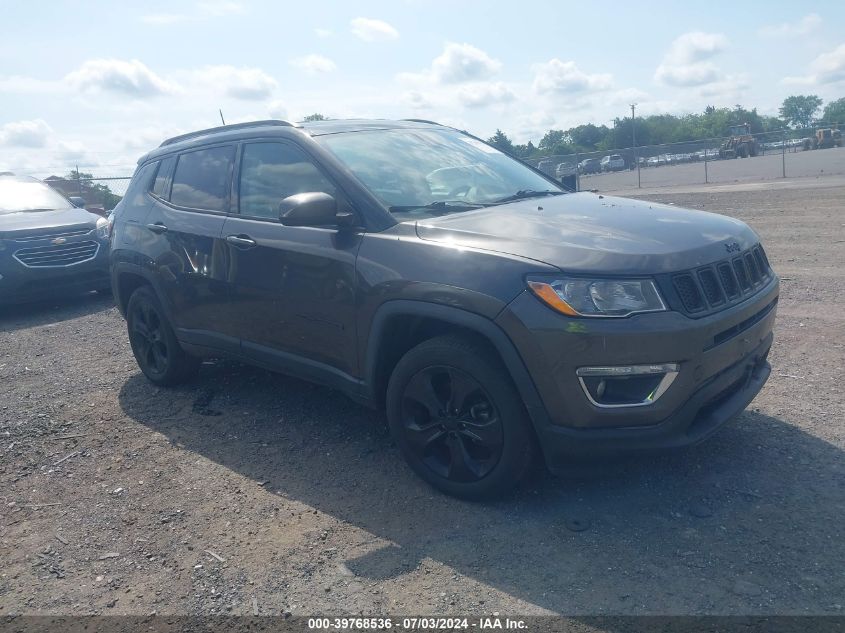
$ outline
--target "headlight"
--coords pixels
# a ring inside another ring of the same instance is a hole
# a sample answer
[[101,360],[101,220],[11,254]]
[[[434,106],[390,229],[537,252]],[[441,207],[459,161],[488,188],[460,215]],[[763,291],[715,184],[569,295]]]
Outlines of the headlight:
[[110,222],[105,218],[101,217],[96,220],[96,227],[97,235],[102,238],[108,239],[110,234]]
[[624,317],[636,313],[662,311],[667,309],[652,279],[609,279],[561,278],[547,281],[529,280],[528,285],[537,297],[554,309],[569,316],[599,317]]

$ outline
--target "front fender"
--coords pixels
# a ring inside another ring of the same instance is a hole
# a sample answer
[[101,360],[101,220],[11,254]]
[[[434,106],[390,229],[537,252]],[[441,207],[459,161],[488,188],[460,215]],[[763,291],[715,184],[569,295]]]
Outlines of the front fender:
[[397,299],[384,302],[377,310],[371,324],[368,335],[364,363],[365,389],[370,390],[366,397],[374,403],[377,399],[374,390],[378,380],[378,360],[383,347],[391,344],[384,335],[390,319],[399,316],[425,317],[435,319],[473,332],[487,340],[498,353],[517,389],[535,426],[539,424],[548,424],[548,418],[536,388],[517,349],[503,330],[489,318],[456,307],[422,301]]

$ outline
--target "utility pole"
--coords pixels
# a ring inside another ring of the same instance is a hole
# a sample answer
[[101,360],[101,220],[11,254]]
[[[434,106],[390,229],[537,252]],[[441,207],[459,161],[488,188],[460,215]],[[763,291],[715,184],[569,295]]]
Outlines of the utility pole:
[[635,129],[635,111],[636,103],[630,104],[632,115],[632,139],[634,152],[634,156],[637,169],[638,181],[638,188],[642,188],[641,187],[640,163],[637,149]]

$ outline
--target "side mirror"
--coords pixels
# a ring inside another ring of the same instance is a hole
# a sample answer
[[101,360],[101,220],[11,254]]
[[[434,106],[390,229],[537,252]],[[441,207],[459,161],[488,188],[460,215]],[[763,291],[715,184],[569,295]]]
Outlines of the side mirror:
[[315,226],[336,225],[338,221],[338,207],[336,199],[332,196],[323,192],[306,192],[284,198],[279,204],[279,220],[283,225],[292,226]]
[[68,198],[75,208],[85,208],[85,202],[84,198],[77,196],[71,196]]

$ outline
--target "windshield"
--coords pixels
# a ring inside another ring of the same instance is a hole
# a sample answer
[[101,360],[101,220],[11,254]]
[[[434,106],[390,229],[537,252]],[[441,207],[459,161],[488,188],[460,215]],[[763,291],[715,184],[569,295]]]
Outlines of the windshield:
[[45,211],[73,207],[65,198],[48,186],[38,181],[24,181],[11,178],[0,178],[0,214],[33,211]]
[[395,214],[428,215],[450,213],[526,197],[564,193],[562,189],[516,160],[478,140],[451,129],[394,129],[324,135],[316,139],[342,161],[365,186]]

